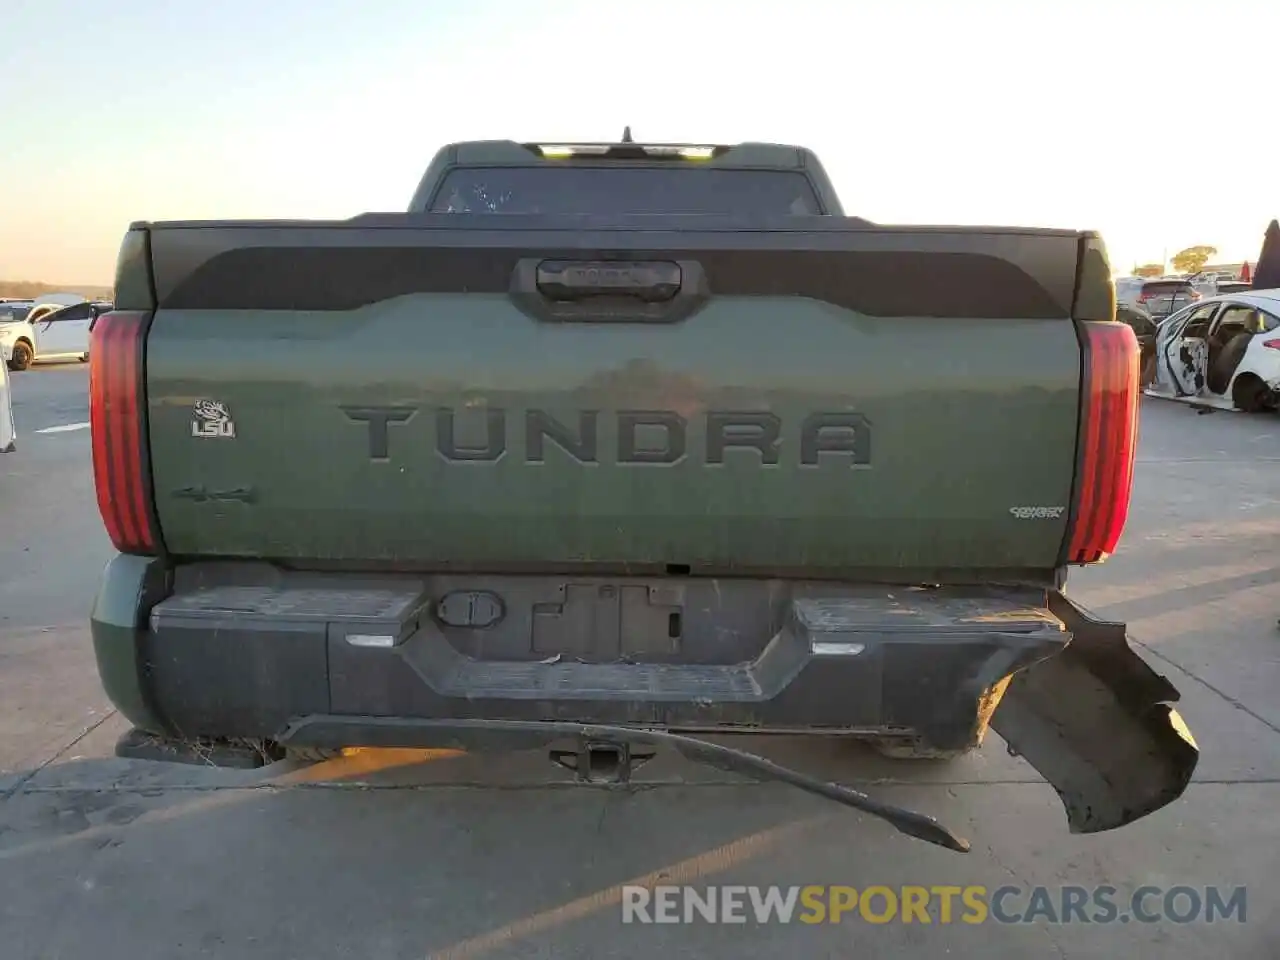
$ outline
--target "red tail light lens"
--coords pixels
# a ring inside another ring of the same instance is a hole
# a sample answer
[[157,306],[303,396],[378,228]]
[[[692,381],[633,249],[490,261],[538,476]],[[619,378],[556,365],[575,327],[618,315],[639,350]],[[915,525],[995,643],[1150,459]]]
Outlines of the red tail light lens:
[[1114,552],[1125,526],[1131,498],[1138,425],[1140,347],[1131,328],[1121,323],[1083,322],[1084,369],[1080,459],[1074,519],[1067,555],[1067,563],[1086,564],[1100,562]]
[[1263,342],[1263,346],[1267,348],[1280,350],[1280,339],[1270,339]]
[[93,326],[90,341],[90,418],[94,479],[99,510],[112,544],[123,553],[154,555],[158,550],[144,432],[145,412],[142,354],[148,313],[120,312],[102,314]]

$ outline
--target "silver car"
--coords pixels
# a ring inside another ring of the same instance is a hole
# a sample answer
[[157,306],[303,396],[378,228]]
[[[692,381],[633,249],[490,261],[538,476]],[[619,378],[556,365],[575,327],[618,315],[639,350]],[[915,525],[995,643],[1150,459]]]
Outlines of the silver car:
[[1201,299],[1201,294],[1195,289],[1190,281],[1185,279],[1151,279],[1145,281],[1136,298],[1136,303],[1143,307],[1155,318],[1166,317]]

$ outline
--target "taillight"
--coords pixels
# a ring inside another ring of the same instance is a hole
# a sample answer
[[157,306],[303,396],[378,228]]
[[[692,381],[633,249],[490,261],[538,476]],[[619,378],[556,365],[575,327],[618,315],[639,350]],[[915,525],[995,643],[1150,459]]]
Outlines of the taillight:
[[158,552],[144,425],[146,417],[143,357],[147,312],[108,312],[98,317],[90,335],[90,419],[94,476],[98,507],[111,542],[123,553],[150,555]]
[[1153,293],[1149,291],[1142,291],[1137,298],[1138,303],[1144,303],[1148,301],[1153,297]]
[[1098,563],[1114,552],[1125,526],[1131,498],[1138,423],[1140,348],[1132,328],[1120,323],[1087,322],[1080,325],[1083,332],[1083,359],[1081,444],[1073,525],[1067,555],[1068,564]]
[[1262,345],[1267,348],[1280,350],[1280,339],[1271,339],[1263,341]]

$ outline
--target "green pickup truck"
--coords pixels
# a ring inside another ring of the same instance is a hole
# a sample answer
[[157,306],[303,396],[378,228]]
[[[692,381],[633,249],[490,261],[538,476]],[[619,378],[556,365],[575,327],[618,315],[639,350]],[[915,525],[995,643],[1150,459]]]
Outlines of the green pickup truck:
[[233,765],[325,757],[347,745],[545,750],[585,782],[624,782],[657,748],[804,788],[884,818],[906,833],[961,851],[967,844],[936,821],[743,750],[741,734],[805,734],[868,742],[892,757],[946,759],[979,747],[990,725],[1060,793],[1073,832],[1118,828],[1181,796],[1199,752],[1172,706],[1178,692],[1130,649],[1124,625],[1095,619],[1063,595],[1068,566],[1099,562],[1116,548],[1128,511],[1137,428],[1138,348],[1131,329],[1118,323],[1105,246],[1094,233],[1038,229],[881,226],[846,214],[816,156],[799,146],[636,144],[455,143],[437,153],[405,213],[361,215],[346,221],[155,222],[131,225],[119,254],[115,306],[94,327],[90,378],[93,461],[100,512],[115,548],[92,612],[92,636],[104,689],[135,728],[116,747],[120,756]]

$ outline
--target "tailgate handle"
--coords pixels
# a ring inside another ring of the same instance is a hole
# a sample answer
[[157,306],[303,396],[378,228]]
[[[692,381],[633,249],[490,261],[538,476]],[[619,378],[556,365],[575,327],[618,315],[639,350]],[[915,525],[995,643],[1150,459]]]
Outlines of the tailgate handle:
[[516,306],[531,317],[544,322],[607,323],[675,323],[688,318],[711,299],[703,269],[696,260],[639,259],[592,260],[528,258],[517,261],[508,294]]
[[631,261],[559,261],[547,260],[537,264],[536,287],[544,296],[557,301],[578,301],[593,297],[635,297],[647,303],[670,302],[679,292],[682,285],[682,272],[679,263],[658,261],[637,262]]

